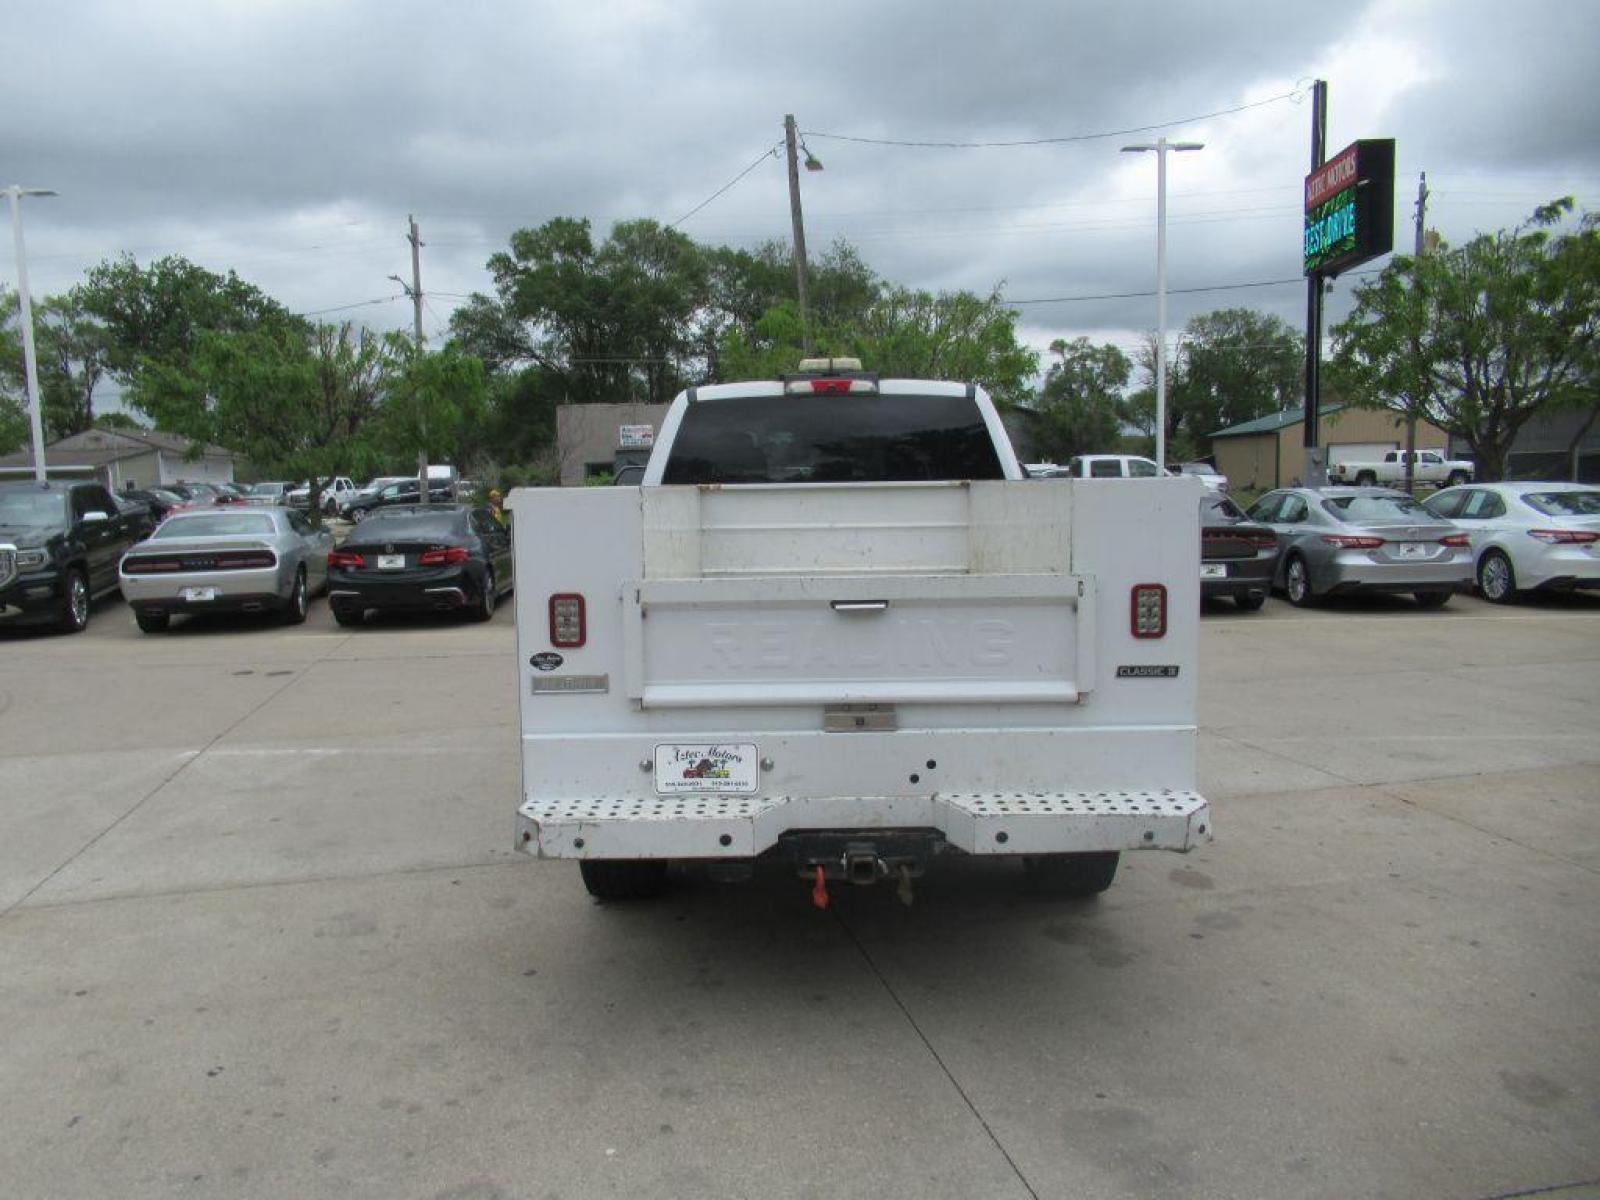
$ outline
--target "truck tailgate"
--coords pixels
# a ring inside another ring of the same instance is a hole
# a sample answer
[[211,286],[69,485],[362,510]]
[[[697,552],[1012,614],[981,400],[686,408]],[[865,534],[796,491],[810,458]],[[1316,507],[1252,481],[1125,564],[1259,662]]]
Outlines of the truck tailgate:
[[[739,856],[759,853],[792,828],[929,827],[968,851],[996,853],[1145,846],[1185,848],[1209,836],[1205,801],[1194,793],[1194,663],[1199,595],[1198,482],[1179,479],[1080,484],[1069,480],[560,489],[514,492],[524,783],[519,839],[524,848],[558,856]],[[1139,640],[1130,627],[1130,595],[1156,580],[1172,625],[1159,640]],[[548,606],[556,595],[582,595],[587,617],[581,645],[557,645]]]

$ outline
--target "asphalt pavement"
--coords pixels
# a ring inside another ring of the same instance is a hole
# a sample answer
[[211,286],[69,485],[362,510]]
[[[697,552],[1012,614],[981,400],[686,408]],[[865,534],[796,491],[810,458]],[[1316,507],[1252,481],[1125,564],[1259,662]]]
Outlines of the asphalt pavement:
[[953,863],[925,878],[910,909],[889,888],[839,889],[825,914],[781,871],[736,886],[685,873],[659,904],[602,907],[587,900],[572,863],[530,861],[509,849],[518,778],[514,629],[509,605],[485,626],[426,616],[339,630],[321,600],[303,628],[245,617],[140,636],[120,602],[101,604],[81,637],[0,633],[0,1193],[8,1198],[335,1197],[345,1200],[635,1197],[1270,1198],[1597,1196],[1600,1185],[1600,596],[1549,597],[1504,610],[1463,595],[1435,614],[1396,598],[1243,615],[1220,603],[1202,621],[1201,766],[1220,838],[1194,855],[1132,854],[1108,895],[1088,904],[1030,899],[1007,864]]

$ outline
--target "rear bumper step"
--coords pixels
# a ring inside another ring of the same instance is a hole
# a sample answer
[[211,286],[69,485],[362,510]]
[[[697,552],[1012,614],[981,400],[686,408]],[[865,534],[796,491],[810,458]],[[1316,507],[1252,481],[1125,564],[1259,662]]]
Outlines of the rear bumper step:
[[[1039,793],[953,793],[921,798],[809,798],[713,796],[527,800],[518,810],[516,848],[547,858],[692,859],[749,858],[768,850],[790,831],[911,828],[939,830],[950,847],[972,854],[1009,855],[1129,850],[1149,848],[1187,852],[1212,839],[1209,805],[1199,793],[1182,790],[1145,790]],[[892,810],[893,824],[883,818]]]

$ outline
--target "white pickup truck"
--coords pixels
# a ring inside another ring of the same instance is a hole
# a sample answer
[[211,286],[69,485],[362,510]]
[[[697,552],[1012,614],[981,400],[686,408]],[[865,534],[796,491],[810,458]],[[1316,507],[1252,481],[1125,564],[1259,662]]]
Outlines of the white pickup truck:
[[647,897],[665,886],[668,861],[699,860],[722,878],[747,874],[758,857],[790,862],[824,906],[829,882],[896,881],[904,898],[929,862],[943,853],[1019,857],[1037,887],[1072,896],[1104,891],[1126,849],[1191,850],[1211,837],[1211,814],[1196,787],[1196,669],[1200,573],[1197,520],[1202,484],[1191,478],[1132,479],[1122,486],[1025,478],[990,399],[974,385],[874,377],[851,360],[809,360],[794,377],[688,389],[670,407],[639,486],[513,490],[523,791],[516,823],[516,847],[544,858],[577,858],[587,890],[604,900]]
[[[1366,461],[1336,462],[1329,465],[1328,472],[1331,483],[1351,483],[1360,486],[1391,486],[1404,484],[1407,451],[1391,450],[1386,453],[1381,461],[1372,462]],[[1435,487],[1456,486],[1473,479],[1474,464],[1466,460],[1450,460],[1437,450],[1415,451],[1413,478],[1416,483]]]

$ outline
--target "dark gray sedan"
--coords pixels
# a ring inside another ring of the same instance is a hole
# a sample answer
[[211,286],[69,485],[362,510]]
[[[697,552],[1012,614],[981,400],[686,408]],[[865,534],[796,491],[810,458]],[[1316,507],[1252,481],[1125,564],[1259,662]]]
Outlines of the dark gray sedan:
[[315,529],[300,512],[278,507],[229,506],[178,512],[161,524],[150,538],[133,547],[120,562],[120,586],[141,630],[152,633],[166,629],[174,613],[278,611],[288,624],[302,623],[306,618],[310,592],[327,587],[327,559],[333,540],[327,529]]
[[1472,581],[1473,564],[1466,533],[1450,522],[1438,519],[1403,492],[1365,487],[1282,488],[1265,494],[1247,512],[1251,520],[1274,529],[1282,547],[1275,583],[1296,606],[1307,606],[1328,595],[1358,592],[1411,593],[1423,607],[1442,607],[1457,588]]

